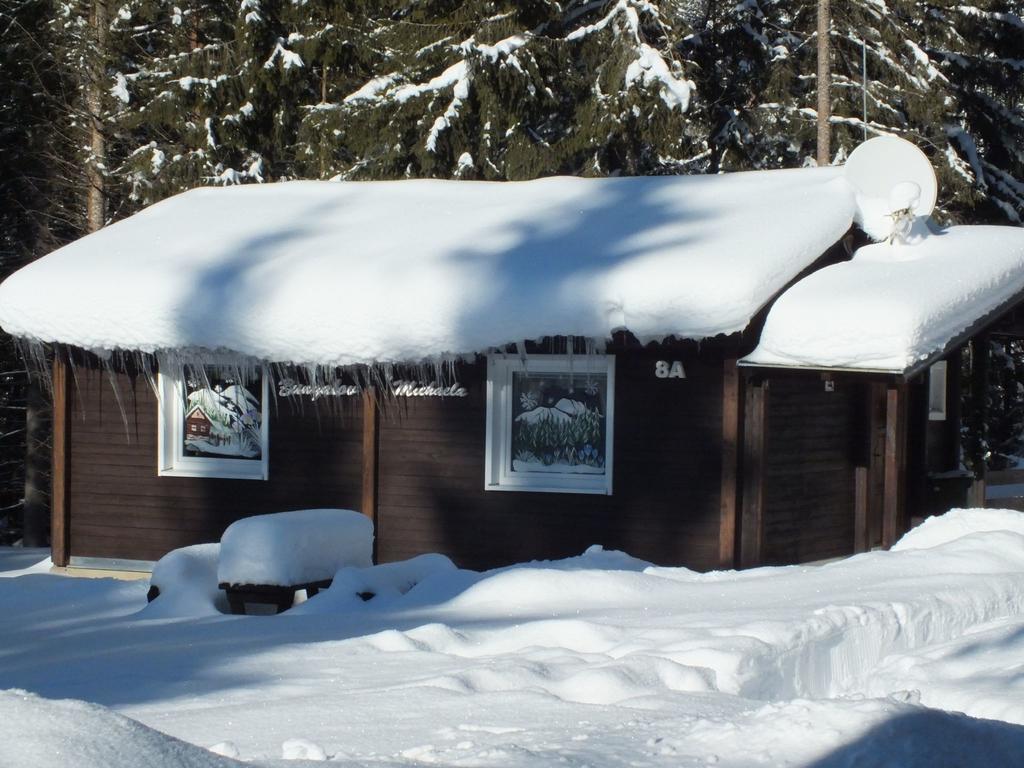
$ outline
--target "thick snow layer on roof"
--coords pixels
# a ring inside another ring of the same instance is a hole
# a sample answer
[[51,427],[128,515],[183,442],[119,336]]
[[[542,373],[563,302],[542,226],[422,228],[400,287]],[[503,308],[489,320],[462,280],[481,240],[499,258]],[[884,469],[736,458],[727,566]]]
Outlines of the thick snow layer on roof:
[[268,361],[337,365],[438,359],[548,335],[576,335],[600,339],[623,327],[646,339],[673,336],[698,338],[740,330],[776,292],[846,232],[854,214],[853,195],[840,169],[802,169],[700,177],[558,178],[508,183],[424,180],[389,182],[301,182],[192,190],[64,247],[14,274],[0,288],[0,325],[12,335],[100,350],[226,349]]
[[879,243],[860,248],[853,259],[812,273],[783,294],[769,312],[758,348],[743,361],[748,364],[865,369],[901,372],[942,349],[960,333],[1024,289],[1024,228],[989,226],[955,227],[928,235],[913,245]]

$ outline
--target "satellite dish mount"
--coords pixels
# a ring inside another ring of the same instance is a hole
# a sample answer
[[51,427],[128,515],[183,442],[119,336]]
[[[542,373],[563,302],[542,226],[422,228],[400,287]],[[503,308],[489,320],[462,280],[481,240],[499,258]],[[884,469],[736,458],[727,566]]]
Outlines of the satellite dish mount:
[[861,144],[852,152],[844,167],[845,177],[855,190],[857,207],[856,222],[873,240],[894,243],[906,243],[916,223],[925,221],[934,208],[937,196],[937,181],[931,165],[924,153],[912,143],[894,136],[879,136]]

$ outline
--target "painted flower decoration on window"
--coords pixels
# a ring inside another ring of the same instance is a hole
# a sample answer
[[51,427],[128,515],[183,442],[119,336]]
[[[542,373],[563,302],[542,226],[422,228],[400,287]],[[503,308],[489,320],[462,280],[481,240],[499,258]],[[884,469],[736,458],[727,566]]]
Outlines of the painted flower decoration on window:
[[523,411],[531,411],[538,406],[538,401],[536,393],[531,391],[532,392],[523,392],[520,396],[520,405]]

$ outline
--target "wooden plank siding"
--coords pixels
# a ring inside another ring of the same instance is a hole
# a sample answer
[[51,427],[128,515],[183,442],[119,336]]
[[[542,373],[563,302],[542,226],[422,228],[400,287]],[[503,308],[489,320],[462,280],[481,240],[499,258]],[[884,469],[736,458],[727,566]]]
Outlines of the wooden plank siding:
[[824,382],[816,376],[776,376],[771,379],[771,395],[767,404],[767,442],[764,474],[763,547],[761,562],[765,564],[802,563],[851,554],[854,548],[855,486],[856,467],[864,463],[864,426],[863,421],[865,388],[863,383],[847,379],[834,382],[834,391],[826,391]]
[[722,457],[719,548],[719,567],[724,570],[737,566],[737,553],[740,507],[740,448],[742,444],[742,387],[736,358],[728,355],[723,362],[722,425]]
[[70,514],[70,550],[71,556],[155,560],[173,548],[196,543],[218,541],[223,530],[233,521],[251,515],[299,508],[336,507],[358,509],[361,501],[361,404],[358,398],[344,398],[345,402],[305,402],[300,410],[281,397],[270,403],[269,481],[168,477],[157,476],[157,400],[147,381],[120,374],[111,376],[96,370],[78,369],[71,389],[70,472],[67,479]]
[[[481,568],[538,558],[557,558],[579,554],[589,545],[598,544],[656,562],[705,569],[717,567],[720,561],[723,363],[720,353],[668,352],[643,349],[617,355],[616,372],[613,495],[483,491],[486,402],[486,364],[483,359],[459,369],[459,381],[468,389],[468,397],[459,399],[409,398],[385,409],[380,422],[378,514],[382,528],[379,553],[381,561],[399,560],[427,551],[445,552],[463,567]],[[655,379],[654,361],[666,356],[684,360],[686,379]]]
[[[315,405],[305,398],[301,411],[284,397],[271,401],[269,476],[267,481],[157,476],[157,400],[145,379],[79,369],[72,390],[68,488],[72,556],[155,560],[174,547],[218,540],[226,525],[245,516],[305,507],[373,508],[378,528],[377,557],[382,562],[404,559],[423,552],[444,552],[463,567],[484,568],[525,560],[576,555],[595,543],[659,563],[711,569],[722,565],[730,500],[723,506],[723,479],[731,475],[723,463],[723,437],[737,429],[737,414],[723,411],[723,396],[738,386],[727,381],[722,348],[687,343],[674,347],[636,347],[616,353],[614,495],[484,491],[486,361],[459,365],[455,374],[468,391],[466,398],[379,398],[377,417],[364,421],[361,397],[324,398]],[[656,379],[655,361],[666,358],[684,361],[686,379]],[[367,469],[377,475],[372,485],[363,482]]]
[[746,382],[744,404],[743,470],[741,540],[739,563],[741,567],[753,567],[762,564],[765,532],[765,510],[767,430],[767,412],[770,386],[767,380],[756,378]]
[[889,386],[886,393],[886,428],[884,474],[883,528],[882,545],[887,548],[892,546],[909,528],[906,500],[907,474],[907,430],[909,402],[907,385],[901,382]]

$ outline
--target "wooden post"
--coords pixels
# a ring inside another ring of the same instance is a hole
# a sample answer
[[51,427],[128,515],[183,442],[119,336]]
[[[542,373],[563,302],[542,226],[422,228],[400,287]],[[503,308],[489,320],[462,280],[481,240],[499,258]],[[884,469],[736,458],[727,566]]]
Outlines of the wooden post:
[[362,455],[362,512],[374,523],[373,561],[377,562],[377,554],[380,531],[377,506],[378,474],[379,410],[375,390],[365,389],[362,396],[363,416]]
[[55,566],[64,567],[68,565],[70,554],[70,528],[68,494],[70,475],[70,389],[67,362],[61,358],[59,351],[54,359],[52,371],[52,384],[53,394],[51,516],[51,558]]
[[954,470],[959,468],[961,456],[962,396],[961,374],[962,366],[962,350],[958,349],[947,357],[946,392],[946,419],[945,454],[942,458],[942,469]]
[[868,515],[869,503],[869,484],[868,479],[869,471],[867,466],[856,466],[854,472],[854,536],[853,549],[854,553],[870,551],[870,535]]
[[722,443],[722,460],[720,505],[719,566],[724,569],[733,568],[738,564],[736,554],[739,483],[738,469],[741,414],[740,399],[740,379],[736,357],[726,357],[723,366]]
[[768,380],[751,380],[746,383],[744,402],[743,433],[743,477],[740,566],[745,568],[760,565],[762,561],[764,533],[764,494],[766,462]]
[[984,508],[986,505],[986,487],[987,483],[985,478],[975,478],[968,489],[967,500],[967,506],[970,508]]
[[884,382],[870,382],[867,387],[868,458],[867,541],[867,549],[882,545],[883,538],[882,525],[884,503],[886,407],[886,395],[887,387]]
[[886,391],[886,419],[885,442],[883,521],[883,546],[887,548],[892,546],[907,529],[905,516],[906,456],[907,390],[905,382],[889,385]]
[[987,474],[987,462],[986,455],[989,437],[989,399],[990,339],[988,334],[980,334],[971,340],[971,403],[977,434],[973,441],[972,462],[975,478],[984,484]]

